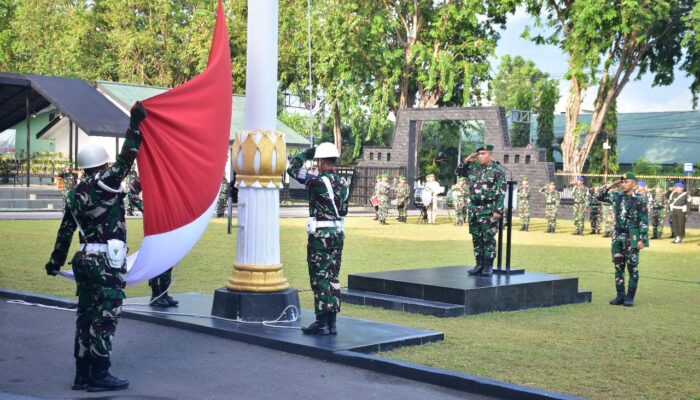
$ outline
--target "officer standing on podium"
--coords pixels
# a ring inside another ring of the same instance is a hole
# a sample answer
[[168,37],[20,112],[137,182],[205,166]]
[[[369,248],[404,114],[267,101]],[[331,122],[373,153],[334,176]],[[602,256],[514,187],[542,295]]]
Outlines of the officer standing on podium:
[[[316,321],[301,330],[306,334],[325,335],[337,333],[336,316],[340,309],[340,288],[339,275],[344,239],[343,217],[347,215],[348,209],[349,188],[347,182],[335,170],[335,165],[339,157],[339,152],[334,144],[326,142],[298,154],[291,160],[286,173],[309,189],[309,218],[307,222],[308,241],[307,246],[307,260],[311,285],[314,295],[314,306]],[[305,162],[317,158],[319,175],[312,175],[302,168]]]

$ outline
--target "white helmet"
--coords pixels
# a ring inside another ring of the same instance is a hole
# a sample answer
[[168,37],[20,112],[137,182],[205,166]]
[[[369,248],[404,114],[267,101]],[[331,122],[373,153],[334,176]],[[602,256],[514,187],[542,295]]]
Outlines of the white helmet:
[[333,143],[325,142],[319,145],[316,149],[314,156],[314,158],[339,158],[340,156],[337,147]]
[[88,144],[81,149],[78,154],[77,157],[78,168],[83,169],[87,169],[97,167],[103,165],[109,161],[109,156],[107,152],[102,145],[94,144]]

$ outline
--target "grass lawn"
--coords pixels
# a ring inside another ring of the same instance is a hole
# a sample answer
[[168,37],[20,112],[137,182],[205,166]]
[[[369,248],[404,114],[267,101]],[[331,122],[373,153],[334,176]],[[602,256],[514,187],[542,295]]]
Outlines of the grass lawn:
[[[669,239],[651,241],[651,247],[642,251],[640,267],[640,284],[635,308],[614,307],[607,304],[614,295],[613,268],[611,261],[609,240],[598,236],[571,236],[572,221],[560,221],[556,235],[544,234],[544,220],[534,219],[528,233],[513,232],[513,265],[527,270],[578,276],[580,289],[593,291],[593,303],[445,319],[352,305],[343,305],[343,315],[443,331],[446,339],[440,343],[405,348],[382,354],[387,357],[589,398],[670,399],[700,399],[700,230],[689,230],[687,243],[679,246],[671,244]],[[348,274],[353,273],[473,263],[473,258],[467,228],[454,226],[444,219],[437,225],[397,224],[382,227],[369,218],[349,218],[342,268],[342,284],[346,287]],[[3,262],[0,268],[0,287],[51,294],[69,298],[74,294],[74,284],[67,279],[47,277],[43,267],[50,255],[59,221],[0,221],[0,252]],[[202,239],[175,270],[172,292],[198,292],[208,294],[223,286],[233,267],[236,235],[227,235],[224,219],[213,221]],[[291,285],[299,289],[303,308],[312,309],[312,295],[308,290],[304,219],[281,219],[281,259]],[[129,246],[135,250],[142,239],[142,220],[129,220]],[[151,293],[145,283],[127,289],[128,297],[141,296]]]

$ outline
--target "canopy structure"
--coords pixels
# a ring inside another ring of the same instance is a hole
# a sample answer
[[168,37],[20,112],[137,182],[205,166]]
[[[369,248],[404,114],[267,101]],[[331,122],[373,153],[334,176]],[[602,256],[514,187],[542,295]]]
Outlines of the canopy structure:
[[[70,78],[53,77],[30,74],[23,74],[4,72],[0,72],[0,132],[5,130],[24,120],[27,124],[27,154],[31,155],[29,139],[30,133],[31,115],[43,109],[52,104],[73,123],[89,136],[123,137],[128,125],[128,116],[101,94],[92,86],[83,80]],[[29,173],[26,180],[29,187]],[[28,170],[30,160],[27,158]]]

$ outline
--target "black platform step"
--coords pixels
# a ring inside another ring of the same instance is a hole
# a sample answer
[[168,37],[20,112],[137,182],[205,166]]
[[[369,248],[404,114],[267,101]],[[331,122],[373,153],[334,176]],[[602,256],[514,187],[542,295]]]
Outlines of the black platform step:
[[352,304],[364,305],[383,308],[387,309],[440,317],[456,317],[464,315],[464,306],[462,305],[410,298],[349,289],[341,291],[341,297],[342,301]]
[[[497,311],[512,311],[525,309],[587,302],[591,302],[591,292],[578,292],[578,278],[548,274],[528,272],[508,276],[496,274],[490,277],[467,275],[468,266],[449,266],[447,267],[428,268],[348,275],[348,291],[367,293],[363,304],[412,312],[428,313],[427,305],[437,303],[457,305],[464,308],[464,312],[460,314],[450,308],[450,313],[439,311],[439,307],[433,307],[431,315],[447,317]],[[422,311],[415,310],[419,306],[423,306]],[[406,304],[410,304],[407,311]]]

